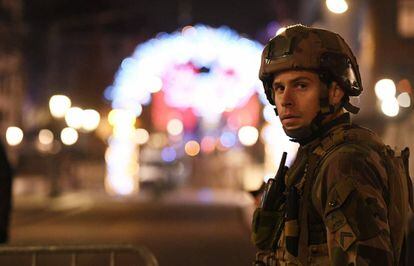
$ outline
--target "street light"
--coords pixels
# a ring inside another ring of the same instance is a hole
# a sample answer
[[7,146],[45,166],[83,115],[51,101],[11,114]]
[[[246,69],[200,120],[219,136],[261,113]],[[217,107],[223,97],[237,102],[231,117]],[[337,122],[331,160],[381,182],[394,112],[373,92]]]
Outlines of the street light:
[[347,11],[348,9],[348,5],[346,1],[344,0],[326,0],[326,5],[330,11],[337,14],[341,14]]
[[178,119],[172,119],[168,122],[167,126],[167,130],[169,134],[174,136],[179,135],[183,132],[184,127],[182,121]]
[[71,105],[71,101],[67,96],[63,95],[55,95],[51,97],[49,101],[49,108],[51,113],[53,117],[58,118],[62,118],[65,116],[66,112],[70,107]]
[[149,138],[149,134],[148,131],[142,128],[139,128],[135,130],[135,140],[136,144],[141,145],[142,145],[148,142]]
[[238,132],[238,136],[241,143],[245,146],[251,146],[255,144],[257,142],[259,134],[258,130],[255,127],[251,126],[243,126]]
[[399,104],[396,98],[385,99],[381,104],[381,109],[382,111],[386,116],[393,117],[397,116],[399,112]]
[[78,133],[75,129],[70,127],[67,127],[62,130],[60,135],[62,143],[68,146],[72,145],[76,143],[78,139]]
[[[410,105],[410,99],[408,99],[408,104],[406,98],[404,94],[400,95],[397,101],[396,94],[396,86],[393,80],[389,79],[380,79],[375,85],[374,89],[377,97],[381,103],[381,110],[386,116],[393,117],[397,116],[399,113],[400,106],[404,107],[404,105]],[[408,94],[408,98],[410,98],[409,96]]]
[[410,107],[411,105],[411,98],[409,94],[410,93],[404,92],[399,95],[398,94],[397,100],[400,106],[406,108]]
[[47,129],[43,129],[39,131],[38,139],[41,144],[45,145],[49,145],[53,143],[54,137],[53,132]]
[[200,147],[199,143],[194,140],[189,140],[185,145],[185,150],[186,154],[192,157],[196,156],[200,151]]
[[41,129],[39,132],[38,136],[38,140],[35,144],[36,148],[41,152],[46,153],[53,153],[58,151],[59,149],[58,144],[54,144],[54,135],[52,131],[48,129]]
[[84,114],[82,109],[78,107],[72,107],[68,109],[65,115],[65,120],[68,126],[76,129],[80,129],[82,127],[83,117]]
[[396,86],[393,80],[389,79],[381,79],[376,83],[374,88],[376,96],[382,101],[383,101],[390,98],[395,98],[396,88]]
[[22,142],[23,138],[24,135],[22,130],[20,128],[16,127],[12,126],[14,127],[8,127],[6,131],[6,139],[7,143],[11,146],[16,146]]
[[82,124],[82,128],[87,131],[89,132],[94,130],[99,126],[100,120],[100,114],[95,110],[91,109],[87,109],[83,111]]
[[136,121],[136,117],[134,113],[132,111],[123,109],[112,109],[108,115],[108,121],[111,126],[116,127],[132,127],[135,125]]

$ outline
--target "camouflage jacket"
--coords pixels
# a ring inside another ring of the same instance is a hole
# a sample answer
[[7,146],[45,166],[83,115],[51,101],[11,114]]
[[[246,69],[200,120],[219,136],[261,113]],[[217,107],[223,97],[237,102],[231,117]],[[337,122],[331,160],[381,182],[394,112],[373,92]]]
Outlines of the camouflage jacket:
[[[382,158],[374,149],[370,148],[370,142],[378,142],[378,138],[370,132],[371,140],[345,142],[333,149],[328,155],[323,157],[314,155],[323,152],[322,147],[333,138],[344,133],[346,127],[351,127],[349,116],[345,115],[336,120],[325,132],[324,136],[300,147],[295,161],[286,176],[285,181],[287,186],[293,185],[300,191],[299,208],[299,217],[297,221],[287,222],[280,238],[277,249],[274,255],[275,259],[274,265],[396,265],[391,242],[387,203],[384,196],[388,192],[387,181],[387,173]],[[299,235],[299,256],[293,256],[286,247],[286,236]],[[369,130],[358,127],[352,134],[365,133]]]

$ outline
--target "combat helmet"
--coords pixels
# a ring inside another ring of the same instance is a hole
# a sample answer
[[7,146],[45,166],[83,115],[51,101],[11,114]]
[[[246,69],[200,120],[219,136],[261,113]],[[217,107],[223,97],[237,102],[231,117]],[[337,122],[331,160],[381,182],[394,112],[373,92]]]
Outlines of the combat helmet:
[[[275,106],[272,85],[274,75],[287,70],[307,70],[316,72],[320,78],[326,85],[322,90],[320,100],[321,114],[325,115],[333,112],[336,108],[343,107],[351,113],[357,113],[359,109],[349,103],[349,96],[359,96],[363,89],[357,61],[351,50],[344,40],[340,35],[330,31],[297,24],[289,27],[283,32],[271,39],[265,47],[262,54],[259,77],[263,84],[268,101]],[[332,81],[336,81],[344,91],[345,95],[343,101],[339,107],[330,106],[328,98],[328,86]]]

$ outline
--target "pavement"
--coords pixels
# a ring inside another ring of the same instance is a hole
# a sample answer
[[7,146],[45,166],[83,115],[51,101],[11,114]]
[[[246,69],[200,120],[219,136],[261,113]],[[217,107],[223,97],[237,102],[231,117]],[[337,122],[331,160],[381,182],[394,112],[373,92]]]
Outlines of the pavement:
[[[251,217],[254,207],[253,197],[244,192],[232,190],[181,188],[159,196],[143,191],[134,196],[124,197],[112,197],[101,192],[81,191],[66,193],[52,199],[47,197],[31,196],[20,196],[15,198],[12,219],[10,245],[47,245],[108,244],[124,244],[143,245],[150,249],[162,265],[251,265],[254,256],[255,250],[249,239]],[[7,264],[0,261],[1,266]],[[89,263],[86,265],[102,265]]]
[[47,209],[57,211],[68,211],[68,213],[82,211],[95,207],[104,206],[125,202],[132,203],[147,203],[153,201],[159,204],[184,205],[193,205],[197,204],[210,205],[232,206],[240,208],[243,215],[243,221],[250,229],[252,216],[255,208],[255,203],[253,197],[248,193],[243,191],[231,189],[220,189],[184,187],[167,192],[160,196],[155,195],[149,191],[141,191],[135,195],[127,196],[111,196],[102,191],[95,191],[85,190],[66,192],[56,197],[50,197],[46,195],[23,195],[15,196],[13,200],[13,208],[17,210],[42,209]]

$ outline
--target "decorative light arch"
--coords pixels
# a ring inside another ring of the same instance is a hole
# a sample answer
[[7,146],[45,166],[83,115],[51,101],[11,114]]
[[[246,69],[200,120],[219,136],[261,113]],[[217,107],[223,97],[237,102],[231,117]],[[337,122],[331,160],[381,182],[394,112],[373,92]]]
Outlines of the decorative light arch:
[[[191,109],[194,115],[211,122],[218,122],[224,112],[229,112],[247,104],[255,93],[263,94],[257,75],[260,65],[260,57],[262,45],[238,34],[227,27],[221,27],[217,29],[202,25],[184,27],[182,30],[170,34],[160,33],[154,38],[138,46],[132,55],[124,60],[116,74],[114,82],[105,92],[105,97],[112,102],[112,108],[122,111],[117,112],[117,116],[137,117],[141,114],[143,106],[150,104],[153,99],[153,94],[163,95],[163,101],[169,107],[178,110]],[[110,140],[106,158],[107,162],[107,175],[106,182],[108,190],[118,194],[129,194],[137,189],[138,179],[138,164],[137,145],[134,141],[135,124],[129,119],[113,119],[114,133]],[[120,158],[124,159],[131,158],[128,162],[119,162]]]

